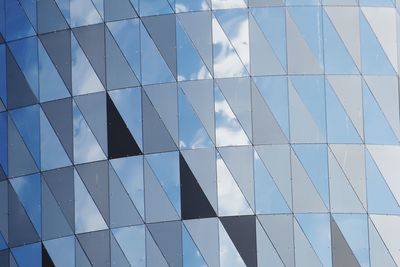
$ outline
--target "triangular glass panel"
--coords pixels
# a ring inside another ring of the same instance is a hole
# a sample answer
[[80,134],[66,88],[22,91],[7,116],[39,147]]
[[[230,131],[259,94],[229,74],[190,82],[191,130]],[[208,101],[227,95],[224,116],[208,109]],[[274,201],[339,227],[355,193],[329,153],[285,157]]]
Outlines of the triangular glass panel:
[[106,21],[121,20],[137,17],[135,10],[130,0],[104,0],[104,16]]
[[[83,0],[79,1],[70,1],[68,12],[70,16],[70,26],[73,27],[77,27],[86,25],[99,23],[103,21],[102,20],[96,8],[93,4],[91,0]],[[63,0],[59,0],[60,3]],[[63,8],[60,9],[63,10]]]
[[368,209],[369,213],[380,214],[396,214],[400,215],[400,208],[394,196],[381,173],[377,167],[368,150],[366,150],[366,163],[365,161],[367,183]]
[[367,84],[363,80],[363,98],[364,120],[365,143],[372,144],[398,144],[398,140],[386,118],[379,106],[375,98],[370,91]]
[[42,246],[40,242],[36,243],[35,243],[22,246],[13,248],[11,251],[19,267],[26,267],[30,266],[34,267],[38,267],[42,266]]
[[326,145],[308,144],[297,144],[292,146],[296,154],[308,175],[311,179],[315,187],[318,191],[321,197],[324,201],[326,206],[329,207],[329,187],[328,174],[327,147]]
[[142,121],[141,98],[141,88],[128,88],[126,89],[109,91],[108,94],[110,97],[119,113],[141,150],[143,149],[142,140]]
[[182,227],[182,233],[183,265],[184,267],[188,266],[199,267],[206,266],[205,260],[203,258],[201,254],[186,228],[187,227]]
[[247,136],[228,103],[217,85],[214,86],[215,98],[215,112],[216,134],[216,145],[219,146],[242,145],[249,145],[250,142]]
[[241,60],[233,46],[216,18],[213,16],[212,20],[213,40],[213,48],[214,70],[214,78],[238,77],[248,76],[247,70],[244,64]]
[[38,99],[39,93],[38,56],[38,41],[37,37],[31,37],[9,43],[9,47],[14,56],[15,59],[18,64],[20,69],[24,75],[32,91]]
[[297,214],[296,217],[299,224],[312,246],[318,256],[323,264],[323,266],[332,266],[331,245],[330,220],[330,214]]
[[285,134],[288,139],[289,137],[289,110],[287,82],[287,78],[284,76],[266,76],[264,77],[254,77],[253,79],[258,89],[274,115],[282,130]]
[[175,0],[175,7],[176,13],[182,12],[195,11],[201,11],[208,10],[210,9],[209,5],[209,1],[207,0],[194,1],[188,0]]
[[325,11],[323,14],[324,48],[324,52],[325,68],[326,73],[331,74],[356,74],[359,72],[355,64],[341,39]]
[[10,182],[16,193],[18,197],[25,209],[37,232],[41,233],[41,181],[39,173],[33,175],[15,178],[10,180]]
[[5,37],[7,41],[9,41],[35,35],[35,32],[30,22],[18,0],[11,0],[9,1],[5,1],[4,4],[5,13],[8,15],[5,18],[5,27],[6,33]]
[[77,105],[73,101],[73,110],[74,144],[74,162],[75,164],[90,162],[98,160],[105,160],[106,158],[103,151],[89,127],[87,123],[81,113]]
[[112,233],[125,255],[131,266],[145,266],[146,259],[145,256],[145,225],[137,225],[139,226],[134,226],[122,228],[117,228],[112,230]]
[[135,205],[135,206],[144,219],[144,189],[143,166],[143,156],[137,156],[135,157],[126,157],[117,159],[109,160],[112,166],[130,197]]
[[295,244],[294,251],[295,256],[296,264],[300,266],[306,266],[323,267],[322,261],[320,259],[317,255],[316,252],[311,243],[308,239],[296,220],[294,222],[294,240]]
[[127,61],[138,79],[141,79],[141,65],[140,46],[140,42],[139,19],[131,19],[127,20],[124,20],[107,23],[107,26],[114,38]]
[[395,75],[396,73],[392,66],[383,49],[376,37],[367,20],[361,12],[360,17],[361,41],[361,49],[362,71],[363,73],[369,75]]
[[344,109],[343,105],[338,98],[334,92],[333,89],[328,81],[326,81],[326,92],[327,126],[327,138],[329,143],[363,143],[357,131],[354,126],[352,121],[349,117]]
[[173,13],[173,10],[170,4],[167,0],[154,0],[150,2],[151,1],[145,0],[139,0],[140,6],[140,15],[143,16],[159,15]]
[[[42,1],[37,1],[37,7],[35,7],[37,11],[37,23],[38,33],[42,33],[53,32],[69,28],[68,25],[62,14],[55,1],[51,0],[44,0]],[[26,2],[28,1],[23,1]]]
[[213,144],[199,119],[193,110],[192,106],[188,102],[187,98],[180,88],[178,93],[179,101],[179,143],[181,149],[190,149],[210,147],[214,145]]
[[55,266],[74,266],[75,262],[75,240],[74,236],[70,236],[62,238],[44,241],[44,245],[51,259]]
[[146,160],[149,164],[160,183],[167,194],[170,200],[174,206],[178,214],[182,213],[181,212],[180,185],[179,157],[179,152],[167,152],[169,153],[150,154],[146,155]]
[[44,102],[58,99],[65,98],[70,96],[69,92],[60,76],[48,55],[44,47],[39,43],[39,77],[40,99],[41,102]]
[[[141,54],[142,60],[141,68],[142,74],[142,83],[143,85],[160,83],[173,82],[175,81],[174,77],[168,67],[166,63],[162,57],[155,44],[149,35],[146,29],[142,23],[140,25]],[[144,3],[148,0],[141,2]],[[141,11],[143,8],[141,5]],[[159,0],[162,1],[166,0]]]
[[111,266],[110,257],[110,233],[107,229],[103,231],[99,231],[81,234],[76,236],[78,240],[81,245],[84,252],[87,256],[91,263],[91,266]]
[[366,214],[334,214],[333,217],[335,221],[347,242],[350,247],[360,266],[369,266],[369,256],[368,233],[368,220]]
[[212,78],[207,68],[202,59],[193,45],[191,40],[187,35],[183,29],[179,22],[176,23],[177,45],[177,77],[178,81],[189,80],[211,79]]
[[253,214],[253,212],[249,205],[249,204],[234,179],[232,175],[227,167],[225,163],[219,154],[217,154],[217,177],[218,199],[218,212],[220,216],[239,215],[246,215]]
[[104,91],[104,88],[93,68],[89,62],[86,56],[82,50],[73,34],[71,41],[72,65],[72,89],[73,95],[78,95]]
[[104,220],[92,198],[82,181],[78,173],[75,170],[74,177],[75,205],[75,233],[81,233],[102,230],[108,228]]
[[291,212],[286,203],[269,172],[264,165],[257,152],[254,149],[254,169],[255,191],[255,198],[256,214],[266,214],[287,213]]
[[245,267],[246,265],[229,236],[228,234],[221,223],[219,223],[219,240],[220,262],[220,266],[223,267],[233,266],[240,267]]
[[40,105],[34,105],[18,109],[14,109],[9,113],[15,124],[20,134],[31,154],[35,160],[37,166],[40,166]]
[[284,8],[278,7],[272,8],[255,8],[251,10],[251,13],[254,17],[258,25],[262,31],[266,38],[266,39],[273,49],[278,58],[280,63],[284,69],[287,69],[287,56],[286,49],[285,20],[285,12]]
[[40,110],[40,137],[41,169],[43,170],[47,170],[59,168],[71,165],[71,161],[69,160],[68,156],[65,151],[57,136],[42,110]]

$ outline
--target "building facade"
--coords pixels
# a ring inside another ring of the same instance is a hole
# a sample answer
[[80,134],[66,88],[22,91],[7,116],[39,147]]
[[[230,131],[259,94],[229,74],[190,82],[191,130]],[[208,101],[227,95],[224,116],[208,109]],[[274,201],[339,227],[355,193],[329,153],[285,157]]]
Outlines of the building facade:
[[400,21],[398,0],[0,0],[0,266],[38,267],[43,266],[115,266],[234,267],[238,266],[335,267],[389,267],[400,266],[400,138],[398,74],[400,63]]

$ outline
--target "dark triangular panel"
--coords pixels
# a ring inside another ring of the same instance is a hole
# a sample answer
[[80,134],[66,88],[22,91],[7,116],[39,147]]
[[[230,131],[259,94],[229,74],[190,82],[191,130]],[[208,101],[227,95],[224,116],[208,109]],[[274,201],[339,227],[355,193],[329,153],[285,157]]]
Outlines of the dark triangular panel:
[[216,214],[214,210],[206,196],[188,165],[182,155],[180,155],[180,172],[181,194],[181,213],[182,219],[195,219],[212,217],[216,217]]
[[4,43],[5,41],[1,33],[0,34],[0,43]]
[[130,1],[128,0],[104,0],[105,18],[106,21],[120,20],[132,18],[137,17],[137,15]]
[[346,241],[343,235],[335,221],[331,217],[331,225],[332,247],[332,253],[333,267],[338,267],[342,266],[351,267],[360,267],[360,266],[350,247]]
[[6,51],[7,73],[7,83],[8,105],[9,109],[30,105],[37,103],[37,100],[28,83],[28,82],[23,74],[11,52],[7,47]]
[[66,98],[64,99],[42,103],[42,108],[46,116],[56,133],[64,148],[68,155],[71,160],[73,159],[73,125],[72,102],[72,98]]
[[10,247],[14,247],[29,243],[40,241],[40,238],[37,233],[27,214],[18,197],[11,185],[9,184],[8,196],[9,206],[9,238],[8,242]]
[[67,168],[58,169],[45,172],[42,173],[42,177],[43,177],[64,215],[72,229],[74,229],[75,216],[74,215],[74,171],[73,167],[65,167]]
[[77,237],[85,253],[90,261],[92,266],[111,266],[110,257],[110,234],[108,230],[103,231],[99,231],[86,233],[78,235]]
[[174,221],[170,222],[164,222],[160,223],[146,224],[153,238],[167,261],[169,266],[182,267],[182,240],[181,221]]
[[44,245],[42,243],[42,266],[45,267],[55,267],[55,265],[49,255]]
[[142,20],[146,28],[157,47],[168,66],[175,78],[177,77],[177,66],[176,43],[176,19],[174,14],[170,14],[168,15],[143,17]]
[[105,54],[105,44],[104,40],[105,38],[105,34],[104,23],[98,24],[76,28],[73,29],[73,32],[79,44],[86,55],[89,61],[103,85],[106,88],[106,77]]
[[221,217],[220,219],[224,227],[236,248],[246,265],[247,266],[257,266],[257,259],[256,236],[256,216],[236,216],[234,217]]
[[77,170],[83,182],[88,190],[100,212],[109,226],[109,175],[108,165],[107,161],[99,161],[97,162],[89,163],[76,166],[76,170]]
[[121,88],[135,87],[140,85],[138,80],[136,76],[130,66],[107,27],[106,28],[106,60],[107,82],[107,89],[110,90]]
[[143,154],[128,128],[120,114],[117,109],[110,96],[107,93],[107,120],[108,142],[108,155],[109,159],[119,158],[124,157],[133,156]]
[[63,31],[59,31],[52,33],[41,35],[39,37],[41,41],[53,63],[67,87],[70,93],[72,93],[72,70],[71,66],[72,62],[71,53],[71,30],[65,30]]
[[68,28],[68,25],[59,8],[54,0],[41,0],[37,2],[38,33],[43,33],[56,31]]

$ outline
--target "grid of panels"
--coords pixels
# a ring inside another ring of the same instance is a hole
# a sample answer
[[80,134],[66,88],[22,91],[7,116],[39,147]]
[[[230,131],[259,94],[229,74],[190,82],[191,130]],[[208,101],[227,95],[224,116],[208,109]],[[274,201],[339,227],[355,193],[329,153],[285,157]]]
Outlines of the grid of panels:
[[187,266],[194,267],[211,266],[334,266],[400,266],[400,152],[399,91],[398,87],[400,20],[396,0],[48,0],[0,0],[0,266]]

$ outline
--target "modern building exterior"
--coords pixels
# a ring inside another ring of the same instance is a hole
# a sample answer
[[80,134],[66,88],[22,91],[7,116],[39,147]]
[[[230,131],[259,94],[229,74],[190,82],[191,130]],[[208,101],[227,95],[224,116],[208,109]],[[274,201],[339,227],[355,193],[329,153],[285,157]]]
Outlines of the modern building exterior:
[[398,0],[19,0],[0,0],[0,266],[38,267],[43,266],[65,266],[234,267],[239,266],[280,267],[391,267],[400,266],[400,126],[399,113],[400,21]]

